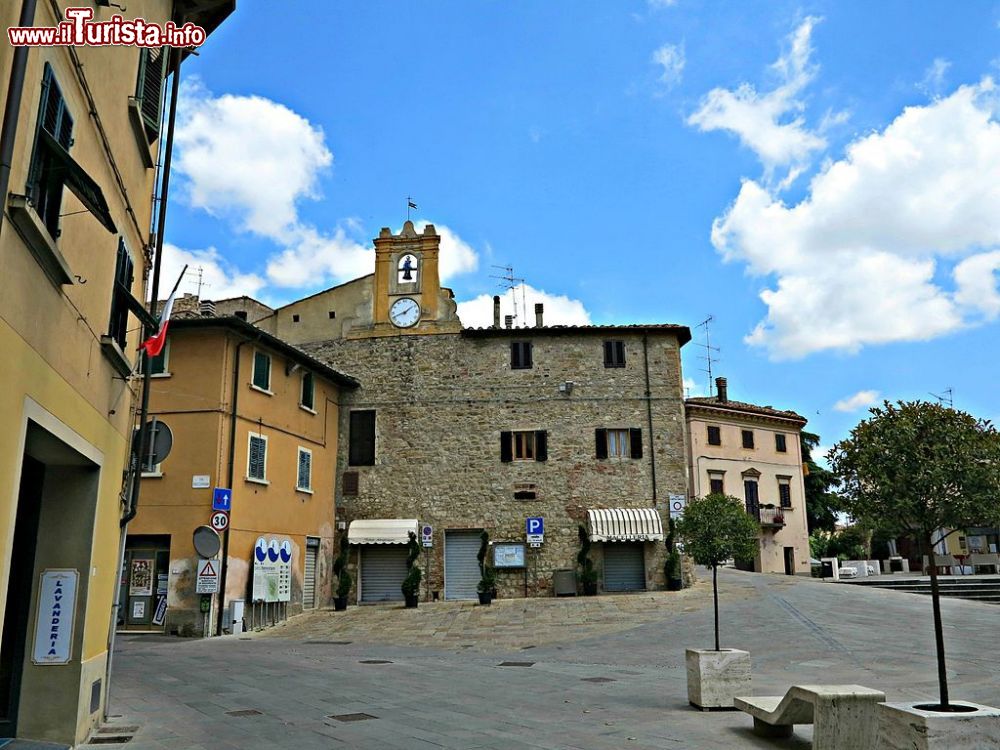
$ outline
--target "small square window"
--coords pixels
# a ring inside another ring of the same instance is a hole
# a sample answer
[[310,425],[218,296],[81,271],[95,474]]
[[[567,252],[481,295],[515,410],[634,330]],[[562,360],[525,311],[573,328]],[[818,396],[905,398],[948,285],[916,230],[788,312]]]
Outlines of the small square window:
[[625,367],[625,347],[623,341],[604,341],[604,366],[607,368],[621,368]]
[[512,433],[513,443],[512,455],[514,460],[534,460],[535,454],[535,436],[533,431],[517,431]]
[[626,429],[608,429],[606,434],[608,446],[607,453],[608,457],[629,457],[629,431]]
[[707,426],[707,437],[709,445],[718,446],[722,445],[721,436],[721,428],[718,426]]
[[775,433],[775,441],[776,451],[783,453],[787,452],[786,435],[781,433]]
[[532,342],[511,342],[511,358],[510,363],[511,369],[531,369],[533,365],[532,356]]
[[724,479],[724,474],[720,473],[710,473],[709,476],[710,490],[710,494],[725,494]]
[[336,312],[332,310],[328,312],[328,318],[332,320],[336,318]]
[[751,430],[742,430],[742,447],[745,449],[754,449],[754,432]]
[[357,496],[359,493],[359,473],[356,471],[349,471],[343,473],[343,496]]
[[254,358],[252,380],[252,384],[259,389],[266,391],[270,391],[270,377],[271,359],[269,355],[257,350],[254,354]]
[[300,322],[300,315],[298,314],[293,314],[292,317],[292,323],[296,323]]

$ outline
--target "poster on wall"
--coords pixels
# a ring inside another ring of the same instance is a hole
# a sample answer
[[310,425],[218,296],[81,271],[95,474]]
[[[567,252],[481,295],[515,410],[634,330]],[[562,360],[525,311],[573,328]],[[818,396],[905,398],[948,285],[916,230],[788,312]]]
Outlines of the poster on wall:
[[152,571],[153,559],[147,559],[133,558],[131,565],[129,592],[129,596],[151,596],[153,593],[152,582]]
[[291,563],[292,549],[290,541],[286,540],[280,542],[276,539],[267,539],[261,536],[255,543],[253,554],[253,600],[270,603],[291,601]]
[[159,597],[152,621],[152,625],[161,626],[164,624],[167,607],[167,600],[166,596]]
[[132,603],[132,620],[140,620],[144,618],[145,614],[145,600],[137,600]]

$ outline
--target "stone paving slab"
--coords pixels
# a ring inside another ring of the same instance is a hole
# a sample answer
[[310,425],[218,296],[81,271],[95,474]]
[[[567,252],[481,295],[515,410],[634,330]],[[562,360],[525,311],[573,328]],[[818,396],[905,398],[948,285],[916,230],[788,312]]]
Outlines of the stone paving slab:
[[[775,742],[752,735],[748,716],[732,712],[702,713],[687,706],[683,648],[711,643],[711,591],[702,584],[679,595],[664,593],[563,600],[512,600],[481,608],[451,603],[422,607],[408,620],[422,625],[415,632],[402,624],[414,611],[381,607],[353,608],[346,613],[319,612],[293,619],[286,626],[242,640],[233,636],[205,641],[119,638],[111,708],[125,723],[142,725],[130,750],[207,750],[297,748],[579,748],[589,750],[673,748],[808,748],[812,729],[798,726],[792,739]],[[779,694],[795,683],[855,683],[885,691],[890,701],[933,698],[936,684],[929,599],[880,589],[838,586],[817,581],[725,571],[721,576],[722,645],[748,649],[753,656],[754,694]],[[1000,705],[1000,680],[995,667],[1000,608],[974,602],[942,601],[953,697]],[[327,716],[366,712],[376,719],[343,723]],[[499,667],[501,661],[532,661],[531,667]],[[236,717],[225,712],[256,708],[260,715]],[[318,641],[350,640],[346,646]],[[387,660],[392,664],[362,664],[370,660]]]

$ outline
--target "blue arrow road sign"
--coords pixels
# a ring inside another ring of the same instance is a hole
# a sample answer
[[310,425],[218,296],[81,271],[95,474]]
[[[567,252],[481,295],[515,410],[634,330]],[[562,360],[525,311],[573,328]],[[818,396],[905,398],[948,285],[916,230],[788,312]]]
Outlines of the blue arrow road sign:
[[544,521],[542,517],[530,517],[526,519],[526,533],[529,535],[544,535]]
[[213,497],[213,510],[218,511],[224,511],[229,512],[231,509],[231,488],[214,488]]

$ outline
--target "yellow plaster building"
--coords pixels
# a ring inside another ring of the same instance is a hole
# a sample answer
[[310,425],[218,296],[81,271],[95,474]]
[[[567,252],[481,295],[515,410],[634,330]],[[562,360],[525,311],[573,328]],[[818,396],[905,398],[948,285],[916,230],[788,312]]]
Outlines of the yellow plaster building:
[[729,400],[726,378],[716,378],[717,396],[705,398],[688,398],[685,402],[689,465],[690,495],[698,498],[715,492],[743,498],[748,513],[759,520],[761,527],[759,550],[752,566],[755,571],[809,576],[811,571],[800,433],[807,420],[796,413]]
[[[133,424],[135,388],[128,379],[135,357],[146,272],[165,66],[163,52],[132,47],[74,47],[11,48],[5,36],[0,48],[0,91],[4,91],[4,123],[0,139],[5,163],[0,166],[0,266],[3,270],[0,292],[0,587],[0,737],[21,737],[72,744],[83,742],[101,718],[107,691],[108,644],[120,547],[123,484]],[[233,10],[234,2],[146,0],[123,9],[95,7],[95,20],[108,20],[114,12],[162,23],[181,13],[210,32]],[[73,1],[11,2],[0,3],[0,26],[55,26]]]

